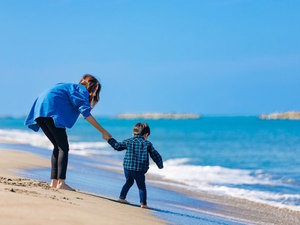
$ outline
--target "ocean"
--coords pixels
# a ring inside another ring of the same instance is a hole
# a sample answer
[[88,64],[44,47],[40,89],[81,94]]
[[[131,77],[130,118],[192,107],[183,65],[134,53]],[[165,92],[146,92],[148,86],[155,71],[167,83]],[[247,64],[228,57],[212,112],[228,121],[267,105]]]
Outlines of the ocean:
[[[206,216],[199,216],[199,212],[188,209],[195,206],[196,199],[188,196],[178,195],[174,192],[163,188],[164,184],[193,193],[209,193],[222,196],[230,196],[290,209],[300,211],[300,121],[282,120],[261,120],[255,116],[234,116],[230,117],[212,116],[204,116],[199,119],[173,120],[146,120],[152,130],[149,139],[162,156],[164,161],[164,169],[160,170],[152,163],[148,172],[151,177],[158,178],[151,181],[152,185],[149,195],[149,203],[153,202],[161,218],[164,211],[173,212],[175,217],[183,217],[179,214],[189,215],[181,221],[192,220],[187,224],[196,224]],[[122,168],[122,159],[125,153],[115,151],[102,139],[100,134],[90,125],[84,119],[80,118],[72,129],[67,130],[70,144],[70,169],[68,173],[68,177],[75,187],[88,191],[118,197],[123,181]],[[36,152],[50,158],[51,152],[51,145],[41,132],[36,133],[23,126],[24,118],[14,118],[6,117],[0,119],[0,147],[9,147]],[[101,117],[96,119],[119,141],[131,137],[134,124],[143,120],[131,120]],[[152,192],[159,193],[163,196],[174,195],[168,199],[184,198],[185,205],[178,206],[181,200],[168,204],[179,209],[170,211],[167,205],[159,207],[161,199],[150,196]],[[22,172],[28,176],[48,181],[50,174],[49,169]],[[137,204],[138,200],[136,187],[131,189],[129,199]],[[236,221],[226,222],[220,218],[219,224],[240,224]],[[202,224],[210,224],[210,217]],[[101,187],[101,181],[102,177],[106,184]],[[216,218],[211,224],[216,224]]]

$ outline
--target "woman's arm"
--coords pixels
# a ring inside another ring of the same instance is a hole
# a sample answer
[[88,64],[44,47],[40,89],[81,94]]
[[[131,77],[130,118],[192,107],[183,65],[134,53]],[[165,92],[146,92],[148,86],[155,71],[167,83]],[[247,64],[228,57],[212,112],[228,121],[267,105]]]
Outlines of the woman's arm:
[[85,118],[85,119],[100,132],[102,133],[103,140],[104,138],[107,141],[112,137],[111,134],[106,131],[95,119],[92,115],[89,116]]

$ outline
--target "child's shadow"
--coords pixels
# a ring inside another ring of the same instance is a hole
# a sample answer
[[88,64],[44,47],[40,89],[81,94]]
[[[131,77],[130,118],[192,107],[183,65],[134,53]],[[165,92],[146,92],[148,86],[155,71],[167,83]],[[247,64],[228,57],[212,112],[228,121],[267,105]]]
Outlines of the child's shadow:
[[[124,204],[124,203],[119,202],[118,200],[107,197],[94,194],[86,192],[80,190],[76,190],[76,192],[82,194],[98,198],[103,199],[114,202],[121,204]],[[131,204],[132,203],[128,204],[125,204],[126,205],[127,205],[140,208],[140,205],[136,204]]]
[[[198,216],[190,215],[188,214],[175,212],[167,210],[157,208],[153,208],[151,206],[148,210],[156,211],[157,212],[166,214],[179,216],[194,219],[209,222],[211,222],[211,220]],[[120,203],[118,200],[102,196],[86,192],[80,191],[81,190],[76,190],[76,192],[87,195],[102,199],[103,199],[114,202],[121,204],[123,204],[125,203]],[[136,204],[131,204],[124,204],[130,206],[135,207],[141,208],[140,205]],[[222,224],[224,223],[219,223]],[[218,223],[217,221],[216,223]]]

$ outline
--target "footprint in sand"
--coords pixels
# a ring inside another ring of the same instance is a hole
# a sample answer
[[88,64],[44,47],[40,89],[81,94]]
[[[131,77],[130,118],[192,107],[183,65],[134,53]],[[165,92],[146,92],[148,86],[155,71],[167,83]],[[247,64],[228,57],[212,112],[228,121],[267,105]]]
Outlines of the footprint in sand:
[[45,182],[37,181],[25,178],[13,178],[15,179],[10,178],[0,177],[0,183],[2,183],[8,185],[18,186],[27,187],[40,187],[44,189],[50,189],[51,187]]
[[34,191],[30,191],[21,189],[13,188],[5,188],[5,190],[15,193],[29,194],[32,195],[40,195],[38,192]]

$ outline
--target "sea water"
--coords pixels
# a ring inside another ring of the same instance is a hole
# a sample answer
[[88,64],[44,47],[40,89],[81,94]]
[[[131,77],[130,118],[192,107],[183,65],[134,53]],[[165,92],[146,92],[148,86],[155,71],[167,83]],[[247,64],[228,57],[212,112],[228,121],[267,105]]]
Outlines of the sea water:
[[[300,121],[282,120],[260,120],[257,116],[241,117],[221,117],[205,116],[199,119],[183,120],[146,120],[152,129],[149,139],[162,156],[164,160],[164,169],[160,170],[152,163],[148,173],[157,175],[162,180],[168,180],[168,185],[181,183],[184,188],[194,192],[206,192],[221,195],[243,198],[276,206],[289,208],[293,210],[300,210]],[[88,122],[81,118],[71,130],[67,130],[70,143],[70,154],[75,155],[81,160],[96,167],[98,161],[103,167],[107,161],[108,165],[117,167],[121,169],[121,163],[124,153],[115,152],[102,138],[100,134]],[[51,150],[51,145],[41,132],[36,133],[23,126],[24,118],[0,118],[0,143],[12,143],[27,146],[35,146]],[[118,141],[131,137],[134,124],[142,120],[131,120],[111,118],[96,118]]]

